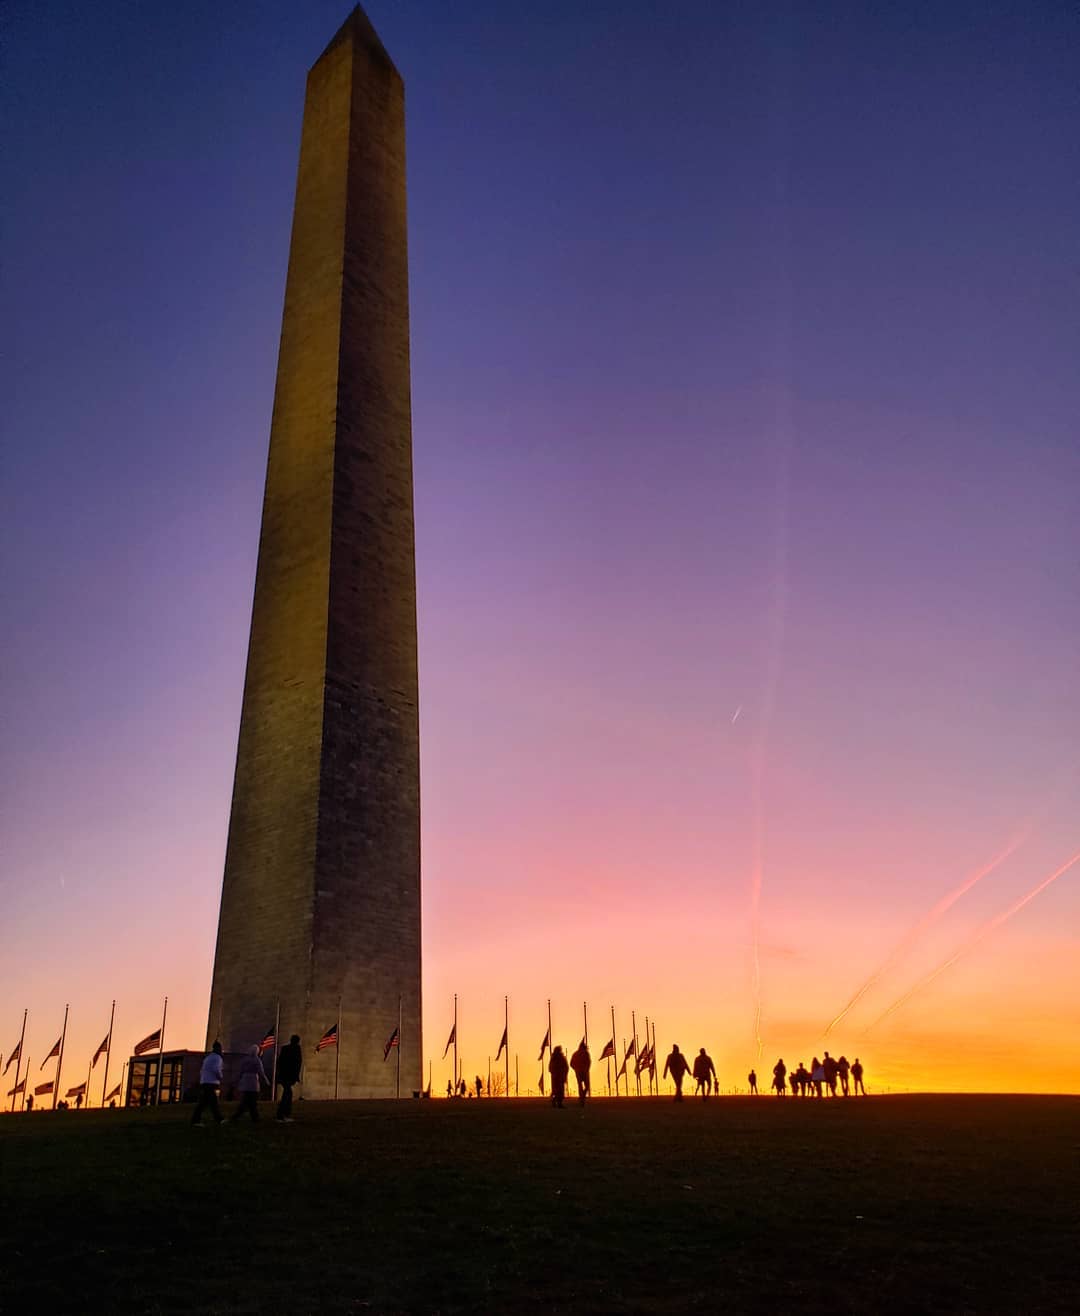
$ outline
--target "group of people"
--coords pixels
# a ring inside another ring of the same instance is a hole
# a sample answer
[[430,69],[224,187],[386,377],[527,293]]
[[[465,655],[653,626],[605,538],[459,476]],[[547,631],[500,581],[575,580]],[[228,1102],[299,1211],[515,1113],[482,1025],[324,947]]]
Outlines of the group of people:
[[[782,1058],[774,1065],[772,1087],[778,1097],[786,1096],[790,1085],[791,1095],[824,1097],[826,1089],[831,1097],[855,1095],[866,1095],[863,1067],[858,1057],[851,1063],[842,1055],[835,1059],[825,1050],[823,1059],[814,1057],[809,1070],[803,1062],[789,1072]],[[757,1094],[757,1074],[751,1069],[748,1078],[751,1093]]]
[[[569,1074],[573,1070],[577,1083],[579,1104],[584,1105],[591,1092],[591,1055],[584,1040],[568,1060],[561,1046],[555,1046],[551,1053],[548,1068],[551,1079],[551,1104],[561,1109],[564,1105]],[[712,1059],[702,1047],[691,1066],[677,1044],[673,1044],[664,1066],[663,1077],[671,1077],[675,1087],[674,1101],[683,1101],[683,1084],[688,1074],[692,1074],[696,1083],[695,1094],[707,1100],[711,1092],[719,1092],[716,1070]]]
[[[193,1126],[202,1127],[202,1115],[208,1111],[218,1125],[224,1122],[217,1095],[223,1083],[224,1060],[221,1041],[215,1041],[210,1052],[204,1058],[200,1069],[199,1095],[191,1120]],[[262,1061],[259,1045],[251,1047],[241,1061],[235,1086],[241,1102],[230,1118],[235,1121],[247,1114],[253,1122],[259,1120],[258,1099],[262,1086],[271,1086]],[[300,1037],[294,1034],[278,1054],[275,1078],[277,1087],[281,1092],[275,1118],[282,1123],[292,1123],[293,1088],[300,1082],[302,1063]]]

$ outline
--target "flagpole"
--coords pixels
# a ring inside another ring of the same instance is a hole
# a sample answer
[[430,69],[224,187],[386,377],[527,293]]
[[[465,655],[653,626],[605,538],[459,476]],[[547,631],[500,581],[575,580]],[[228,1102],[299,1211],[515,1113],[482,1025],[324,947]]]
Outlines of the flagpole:
[[[649,1048],[649,1018],[645,1015],[645,1035],[646,1047]],[[651,1061],[648,1073],[649,1095],[652,1096],[652,1068]]]
[[66,1036],[66,1028],[68,1017],[69,1005],[66,1003],[64,1021],[57,1061],[56,1077],[54,1081],[53,1102],[52,1109],[55,1110],[58,1098],[59,1089],[64,1047]]
[[515,1093],[519,1098],[520,1094],[519,1062],[519,1056],[515,1053]]
[[551,1002],[549,997],[547,1002],[548,1020],[548,1047],[549,1061],[553,1051],[552,1025],[551,1016]]
[[27,1090],[29,1073],[29,1063],[28,1061],[26,1072],[24,1076],[23,1089],[21,1096],[20,1111],[25,1111],[26,1105]]
[[[640,1070],[640,1052],[637,1044],[636,1027],[636,1013],[632,1008],[632,1027],[633,1041],[635,1053],[635,1070],[636,1096],[641,1097]],[[627,1082],[630,1076],[627,1075]]]
[[457,1028],[458,1018],[458,1000],[456,992],[454,995],[454,1022],[453,1026],[454,1048],[454,1076],[453,1095],[457,1098],[460,1079],[458,1053]]
[[[612,1033],[612,1045],[614,1049],[616,1039],[615,1011],[613,1004],[611,1007]],[[615,1092],[616,1097],[619,1097],[618,1080],[618,1073],[617,1056],[615,1056],[616,1063]],[[610,1087],[610,1079],[609,1081],[609,1089]]]
[[505,1049],[505,1058],[506,1098],[510,1098],[509,1065],[509,1046],[508,1023],[508,995],[504,995],[504,1027]]
[[162,1025],[159,1040],[159,1062],[154,1106],[160,1105],[163,1082],[164,1047],[168,997],[164,997]]
[[341,1044],[341,1010],[342,998],[339,997],[336,1033],[335,1058],[335,1069],[334,1100],[337,1101],[339,1092],[339,1076]]
[[276,1072],[280,1039],[280,998],[276,1003],[274,1034],[274,1049],[272,1061],[272,1066],[270,1100],[274,1101],[276,1097]]
[[120,1100],[122,1109],[126,1107],[127,1103],[126,1098],[126,1093],[124,1085],[124,1080],[128,1065],[126,1058],[122,1064]]
[[398,1026],[396,1068],[396,1093],[397,1099],[400,1099],[400,1081],[402,1038],[402,994],[399,992],[398,1009]]
[[27,1010],[24,1008],[24,1016],[18,1049],[16,1074],[14,1086],[16,1090],[12,1097],[11,1110],[14,1114],[17,1097],[17,1090],[19,1079],[19,1073],[23,1058],[23,1049],[27,1017]]
[[587,1002],[583,1002],[584,1034],[586,1050],[588,1049],[588,1029],[587,1006]]
[[490,1098],[491,1092],[491,1059],[489,1055],[488,1060],[488,1070],[487,1093]]
[[102,1093],[102,1107],[104,1110],[106,1099],[109,1066],[111,1055],[111,1045],[114,1025],[115,1007],[115,998],[112,1003],[110,1018],[110,1023],[106,1053]]
[[659,1096],[659,1073],[657,1067],[658,1062],[657,1055],[655,1022],[653,1019],[652,1024],[652,1071],[656,1081],[656,1092]]

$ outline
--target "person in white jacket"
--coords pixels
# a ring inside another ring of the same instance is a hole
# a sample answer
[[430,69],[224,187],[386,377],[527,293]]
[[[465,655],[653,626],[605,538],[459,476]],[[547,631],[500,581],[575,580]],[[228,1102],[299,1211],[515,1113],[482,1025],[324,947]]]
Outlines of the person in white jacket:
[[218,1124],[222,1123],[222,1116],[218,1102],[218,1090],[222,1084],[223,1068],[222,1046],[220,1041],[215,1041],[211,1050],[203,1060],[200,1073],[200,1093],[191,1121],[194,1126],[202,1127],[202,1115],[204,1110],[209,1110]]
[[248,1053],[241,1061],[237,1086],[240,1096],[240,1104],[231,1119],[238,1120],[247,1112],[254,1123],[259,1118],[257,1104],[261,1085],[269,1082],[259,1054],[259,1047],[256,1045],[251,1047]]

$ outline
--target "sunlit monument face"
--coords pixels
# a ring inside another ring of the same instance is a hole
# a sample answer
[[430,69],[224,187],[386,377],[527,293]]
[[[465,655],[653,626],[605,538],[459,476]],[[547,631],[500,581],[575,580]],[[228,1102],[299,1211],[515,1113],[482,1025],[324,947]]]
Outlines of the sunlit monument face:
[[[384,1045],[401,1017],[401,1089],[420,1084],[420,928],[418,699],[411,433],[403,83],[364,14],[357,7],[311,70],[308,78],[250,639],[207,1038],[221,1037],[227,1051],[241,1051],[262,1038],[280,1005],[279,1039],[297,1031],[304,1041],[306,1095],[355,1096],[394,1095],[397,1064],[384,1062]],[[315,1043],[340,1016],[340,1044],[314,1055]]]

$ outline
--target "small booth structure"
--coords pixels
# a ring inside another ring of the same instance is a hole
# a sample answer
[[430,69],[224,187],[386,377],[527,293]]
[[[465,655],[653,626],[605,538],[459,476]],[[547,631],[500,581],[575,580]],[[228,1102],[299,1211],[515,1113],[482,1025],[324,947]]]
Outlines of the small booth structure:
[[157,1086],[160,1073],[161,1085],[160,1104],[170,1104],[195,1099],[197,1095],[200,1069],[203,1057],[201,1052],[185,1050],[153,1053],[130,1057],[127,1068],[126,1090],[123,1095],[123,1106],[136,1107],[157,1104]]
[[[127,1064],[126,1087],[123,1096],[123,1104],[128,1107],[194,1102],[198,1097],[200,1072],[205,1053],[201,1051],[175,1050],[163,1054],[153,1053],[130,1057]],[[223,1099],[231,1099],[234,1094],[232,1090],[242,1057],[238,1054],[225,1054],[224,1077],[220,1094]],[[156,1091],[160,1069],[162,1088],[159,1104]],[[271,1066],[266,1063],[267,1074]]]

